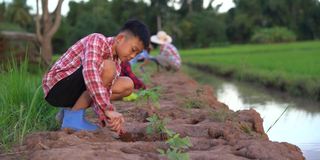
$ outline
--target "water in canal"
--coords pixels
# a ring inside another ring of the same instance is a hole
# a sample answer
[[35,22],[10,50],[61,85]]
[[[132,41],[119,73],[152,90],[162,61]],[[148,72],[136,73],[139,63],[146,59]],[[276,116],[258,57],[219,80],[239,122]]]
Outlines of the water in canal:
[[258,112],[259,112],[264,121],[263,124],[266,132],[273,123],[278,119],[288,105],[289,106],[287,110],[275,124],[267,133],[271,141],[286,142],[297,145],[302,151],[307,160],[320,160],[320,103],[295,97],[291,97],[282,93],[275,91],[273,91],[250,84],[226,79],[198,71],[194,69],[186,68],[183,71],[187,73],[194,79],[201,83],[210,85],[214,88],[216,96],[218,100],[228,105],[230,109],[235,111],[245,109],[253,108]]

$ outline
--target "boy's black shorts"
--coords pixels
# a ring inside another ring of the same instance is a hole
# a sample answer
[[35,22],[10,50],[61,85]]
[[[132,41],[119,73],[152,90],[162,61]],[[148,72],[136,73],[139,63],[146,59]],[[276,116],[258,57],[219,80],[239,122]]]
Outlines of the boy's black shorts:
[[82,72],[83,67],[82,66],[73,73],[55,84],[49,92],[45,99],[50,104],[57,107],[73,107],[76,102],[82,93],[86,90],[86,86],[84,80]]

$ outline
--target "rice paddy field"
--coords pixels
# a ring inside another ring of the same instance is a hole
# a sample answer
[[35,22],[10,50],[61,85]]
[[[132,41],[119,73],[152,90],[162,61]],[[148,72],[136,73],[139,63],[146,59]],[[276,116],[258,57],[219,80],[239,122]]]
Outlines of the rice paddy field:
[[300,96],[304,96],[313,99],[320,100],[320,41],[311,41],[307,42],[300,42],[276,44],[270,44],[256,45],[252,44],[246,45],[233,45],[224,47],[201,49],[181,50],[180,52],[184,63],[212,73],[255,83],[263,85],[269,88],[275,88],[293,95]]

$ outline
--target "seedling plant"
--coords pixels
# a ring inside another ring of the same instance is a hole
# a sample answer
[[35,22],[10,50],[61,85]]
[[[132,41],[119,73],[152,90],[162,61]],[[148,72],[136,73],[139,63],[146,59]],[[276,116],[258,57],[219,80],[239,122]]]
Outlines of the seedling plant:
[[189,160],[189,155],[186,153],[184,153],[185,150],[192,146],[188,137],[181,138],[180,135],[167,128],[166,125],[167,124],[169,120],[165,118],[163,119],[159,118],[156,114],[154,114],[150,117],[146,119],[150,122],[149,123],[146,129],[147,134],[161,134],[159,135],[163,137],[163,136],[167,137],[166,143],[170,146],[167,150],[158,149],[158,151],[161,155],[165,156],[170,160]]
[[159,101],[159,96],[160,98],[158,91],[159,93],[160,87],[155,87],[150,89],[140,91],[138,94],[138,102],[143,102],[147,104],[147,106],[151,106],[150,107],[153,112],[155,110],[155,106],[158,110],[160,106]]

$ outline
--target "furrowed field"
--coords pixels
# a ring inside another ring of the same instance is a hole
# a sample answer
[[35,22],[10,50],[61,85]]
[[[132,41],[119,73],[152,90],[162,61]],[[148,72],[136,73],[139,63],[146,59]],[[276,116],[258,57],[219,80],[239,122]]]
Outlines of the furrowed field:
[[183,50],[181,51],[183,62],[213,73],[242,80],[261,84],[267,87],[276,88],[297,96],[305,96],[314,99],[320,100],[320,41],[315,41],[311,42],[301,42],[277,44],[251,45],[235,45],[223,47],[204,49]]

